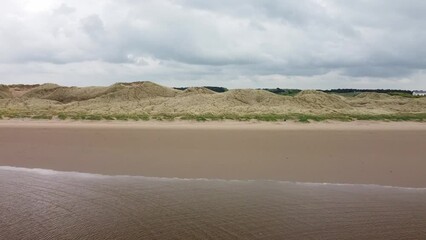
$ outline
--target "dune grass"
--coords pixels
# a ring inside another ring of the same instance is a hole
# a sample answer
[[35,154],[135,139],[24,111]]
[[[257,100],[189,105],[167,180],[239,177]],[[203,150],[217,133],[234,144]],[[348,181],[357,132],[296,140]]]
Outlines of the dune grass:
[[209,113],[205,114],[156,114],[140,113],[118,114],[99,114],[79,112],[72,113],[64,112],[51,113],[47,112],[36,113],[28,112],[0,111],[0,119],[19,119],[21,118],[41,120],[59,119],[60,120],[81,120],[94,121],[107,120],[112,121],[116,120],[121,121],[147,121],[151,120],[162,121],[172,121],[176,120],[197,121],[201,122],[208,121],[221,121],[225,120],[242,121],[251,121],[274,122],[293,121],[305,123],[312,122],[318,122],[330,120],[337,121],[354,121],[358,120],[363,121],[409,121],[426,122],[426,113],[410,113],[388,114],[320,114],[320,115],[296,113],[284,114],[234,114],[230,113],[218,114]]

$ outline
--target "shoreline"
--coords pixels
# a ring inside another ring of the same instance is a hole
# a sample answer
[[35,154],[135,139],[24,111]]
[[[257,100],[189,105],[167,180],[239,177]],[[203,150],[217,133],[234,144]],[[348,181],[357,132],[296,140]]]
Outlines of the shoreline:
[[45,120],[23,119],[0,119],[0,128],[11,128],[16,127],[33,128],[37,128],[41,127],[46,128],[110,128],[161,129],[225,129],[268,130],[358,130],[426,130],[426,123],[422,122],[417,122],[405,121],[401,122],[385,121],[353,121],[349,122],[335,121],[329,121],[302,123],[295,121],[272,122],[256,121],[237,121],[233,120],[211,121],[199,121],[183,120],[161,121],[156,120],[142,121],[99,120]]
[[291,184],[305,186],[323,186],[342,187],[346,186],[351,187],[374,188],[413,191],[426,191],[426,187],[409,187],[386,185],[358,183],[343,183],[321,182],[306,182],[266,179],[232,179],[210,178],[189,178],[167,177],[160,177],[136,175],[109,175],[98,173],[92,173],[72,171],[62,171],[50,169],[17,167],[11,166],[0,166],[0,171],[16,172],[32,174],[37,174],[43,176],[56,176],[61,175],[69,177],[79,177],[87,179],[109,179],[122,178],[135,179],[164,182],[209,182],[232,183],[268,183]]

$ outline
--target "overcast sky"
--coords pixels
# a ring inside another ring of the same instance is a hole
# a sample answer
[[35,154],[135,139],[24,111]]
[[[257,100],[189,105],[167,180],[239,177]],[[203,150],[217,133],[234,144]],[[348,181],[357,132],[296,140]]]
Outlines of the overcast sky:
[[118,81],[137,81],[148,80],[169,86],[189,86],[212,85],[234,88],[257,87],[272,87],[314,89],[341,88],[381,88],[426,89],[426,0],[360,0],[354,1],[332,0],[126,0],[66,0],[1,0],[0,5],[0,83],[38,83],[51,82],[66,85],[109,85]]

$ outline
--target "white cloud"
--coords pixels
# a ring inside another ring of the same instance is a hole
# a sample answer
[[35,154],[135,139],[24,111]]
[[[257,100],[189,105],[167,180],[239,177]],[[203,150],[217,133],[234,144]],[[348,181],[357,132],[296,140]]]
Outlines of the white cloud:
[[0,15],[0,64],[1,82],[57,82],[62,84],[79,85],[110,84],[116,81],[153,80],[168,85],[221,85],[231,87],[273,87],[318,88],[352,87],[379,88],[426,88],[426,82],[423,78],[426,66],[425,33],[423,29],[426,22],[426,3],[420,0],[402,1],[393,0],[357,1],[319,0],[267,0],[263,1],[247,0],[224,0],[212,1],[190,0],[127,0],[123,1],[113,0],[88,1],[78,0],[61,1],[49,0],[35,1],[19,0],[6,0],[1,2]]
[[57,14],[62,15],[60,14],[64,15],[68,15],[74,13],[76,9],[71,7],[70,7],[64,3],[62,3],[59,7],[53,10],[54,13]]

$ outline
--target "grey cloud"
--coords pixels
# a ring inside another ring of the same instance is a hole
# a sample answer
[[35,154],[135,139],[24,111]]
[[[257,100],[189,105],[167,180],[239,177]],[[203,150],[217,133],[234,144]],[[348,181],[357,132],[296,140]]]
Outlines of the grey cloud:
[[[413,86],[426,85],[418,73],[426,70],[426,50],[423,46],[426,41],[426,33],[423,29],[426,24],[426,2],[419,0],[400,1],[396,0],[354,1],[324,0],[264,0],[219,0],[215,1],[185,0],[108,1],[104,0],[88,3],[82,0],[71,0],[59,5],[52,5],[50,10],[29,12],[22,7],[27,3],[16,4],[8,0],[4,10],[0,10],[0,63],[16,65],[38,63],[44,64],[81,65],[96,62],[95,66],[99,68],[114,66],[115,72],[131,79],[143,77],[155,78],[172,81],[215,81],[224,82],[232,80],[245,79],[241,84],[260,83],[254,79],[280,76],[287,81],[296,77],[311,79],[329,78],[331,84],[338,85],[336,74],[343,79],[341,84],[366,82],[372,86],[374,82],[402,84],[395,79],[410,79]],[[124,74],[130,67],[135,75]],[[66,66],[57,67],[65,72]],[[98,78],[107,78],[100,73]],[[101,73],[110,71],[100,69]],[[52,65],[47,65],[52,72]],[[24,70],[31,71],[31,67]]]
[[403,77],[411,74],[415,71],[414,70],[408,68],[396,66],[392,67],[386,66],[365,66],[357,67],[353,66],[355,67],[344,68],[342,72],[345,75],[353,77],[373,77],[378,78],[399,77]]
[[94,38],[98,38],[102,36],[102,35],[105,31],[104,28],[104,24],[100,17],[96,14],[94,14],[80,20],[82,28],[83,29],[85,33]]

